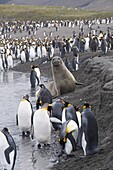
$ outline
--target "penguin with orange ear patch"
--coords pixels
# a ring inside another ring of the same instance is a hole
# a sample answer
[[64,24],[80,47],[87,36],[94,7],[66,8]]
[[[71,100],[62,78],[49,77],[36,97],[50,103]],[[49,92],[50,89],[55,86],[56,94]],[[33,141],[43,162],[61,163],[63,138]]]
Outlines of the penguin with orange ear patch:
[[65,108],[63,109],[62,116],[62,123],[65,123],[63,122],[70,120],[74,120],[77,124],[79,128],[79,124],[78,119],[76,113],[76,111],[73,105],[67,102],[65,102]]
[[6,127],[5,126],[2,130],[1,132],[0,130],[0,170],[1,168],[5,170],[7,169],[8,170],[14,170],[14,168],[16,160],[17,153],[16,146],[15,142],[13,138],[9,132],[8,128]]
[[80,122],[82,122],[81,129],[82,133],[81,138],[81,144],[84,154],[84,156],[91,155],[97,152],[98,142],[98,128],[97,121],[94,114],[91,110],[91,108],[89,104],[87,103],[85,103],[83,107],[82,117],[82,121]]
[[62,150],[60,155],[61,157],[63,153],[67,153],[65,154],[69,155],[74,151],[76,150],[76,145],[78,134],[78,126],[74,120],[67,120],[69,121],[65,121],[62,125],[60,132],[60,145],[62,146]]
[[42,106],[46,103],[52,104],[52,96],[50,92],[45,86],[44,84],[40,84],[39,86],[41,87],[39,91],[38,91],[36,105],[36,109],[38,110],[40,106]]
[[32,134],[32,139],[35,138],[37,142],[38,148],[40,148],[42,144],[46,145],[50,145],[51,139],[51,125],[49,117],[51,109],[48,103],[45,103],[40,109],[36,110],[36,112],[34,114],[33,119]]
[[25,95],[22,100],[21,100],[19,105],[18,108],[18,112],[16,116],[16,124],[20,129],[22,132],[22,137],[26,137],[24,136],[28,137],[30,134],[32,123],[33,112],[33,108],[31,102],[29,100],[29,96],[27,95]]
[[30,80],[31,88],[35,88],[36,85],[39,85],[40,81],[40,71],[38,67],[34,65],[32,65],[31,68],[30,76]]

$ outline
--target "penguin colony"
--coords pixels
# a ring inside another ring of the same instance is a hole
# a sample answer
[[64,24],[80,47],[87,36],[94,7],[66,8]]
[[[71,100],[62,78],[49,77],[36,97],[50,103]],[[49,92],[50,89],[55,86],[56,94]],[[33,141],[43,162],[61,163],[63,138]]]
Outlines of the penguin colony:
[[[14,66],[14,60],[15,60],[22,63],[35,61],[33,60],[38,59],[40,59],[41,63],[46,62],[51,59],[54,55],[57,48],[57,51],[62,58],[66,56],[65,55],[67,52],[69,54],[72,50],[73,52],[73,56],[76,56],[70,65],[70,61],[66,61],[67,65],[67,66],[71,71],[78,70],[80,65],[79,58],[79,54],[85,52],[89,50],[93,52],[95,52],[99,50],[103,53],[106,54],[109,50],[113,50],[113,37],[112,28],[108,27],[108,24],[112,24],[113,23],[113,19],[112,17],[110,18],[103,18],[88,20],[90,19],[82,20],[75,19],[75,21],[70,21],[66,20],[66,21],[61,20],[61,21],[56,20],[48,21],[20,21],[16,20],[12,21],[1,21],[0,30],[0,71],[12,69]],[[58,35],[58,36],[54,35],[52,31],[51,30],[51,28],[57,32],[62,28],[60,27],[63,27],[75,29],[73,32],[71,36],[67,37]],[[43,35],[39,38],[38,30],[43,28],[48,28],[50,29],[49,33],[44,30]],[[100,29],[101,24],[105,24],[107,25],[107,29],[105,32]],[[24,37],[18,37],[19,33],[27,35]],[[94,25],[98,25],[98,29],[93,28]],[[85,26],[87,26],[87,30],[83,30]],[[76,33],[75,31],[77,28],[78,32]]]
[[[68,102],[61,99],[54,101],[51,94],[48,90],[44,84],[40,84],[40,71],[37,66],[31,66],[30,80],[31,88],[35,88],[38,84],[40,88],[36,95],[36,111],[34,111],[32,104],[29,99],[28,95],[23,96],[18,107],[18,111],[16,117],[16,124],[19,128],[22,134],[22,137],[30,137],[31,139],[35,139],[38,148],[51,145],[51,136],[52,128],[59,131],[59,144],[61,145],[61,149],[59,152],[58,157],[61,157],[63,154],[70,155],[74,152],[76,152],[76,148],[81,148],[84,156],[90,155],[94,154],[98,152],[98,126],[97,121],[95,115],[92,111],[89,103],[84,103],[83,109],[79,112],[79,107],[75,106]],[[108,32],[105,34],[101,30],[98,34],[91,32],[91,34],[87,36],[80,37],[78,38],[74,33],[72,38],[66,39],[66,37],[62,37],[61,39],[58,37],[55,39],[44,34],[44,40],[38,39],[38,44],[36,39],[29,39],[31,38],[13,40],[9,38],[3,38],[0,42],[0,71],[13,68],[13,59],[20,59],[21,63],[24,63],[29,61],[31,62],[35,60],[36,56],[41,59],[47,57],[45,61],[50,60],[53,56],[56,45],[60,52],[60,57],[64,57],[64,51],[63,47],[67,47],[65,52],[70,52],[72,49],[76,61],[72,61],[72,68],[70,68],[71,71],[78,70],[79,62],[79,53],[84,52],[90,49],[92,52],[101,49],[103,53],[107,53],[108,49],[113,49],[113,36],[108,28]],[[0,165],[3,169],[12,170],[14,169],[17,155],[16,144],[7,127],[4,127],[0,132]],[[76,47],[77,39],[81,44],[79,49]],[[89,40],[91,40],[90,48],[89,45]],[[73,24],[69,23],[69,28]],[[68,61],[67,61],[67,68],[69,65]],[[49,41],[45,41],[48,37]],[[98,24],[101,21],[97,20]],[[69,43],[69,49],[67,48]],[[59,47],[58,44],[60,44],[60,49]],[[111,40],[109,43],[109,38]],[[97,40],[99,42],[96,44]],[[4,33],[1,34],[4,35]],[[20,44],[17,43],[20,42]]]
[[[41,84],[39,89],[37,93],[36,104],[36,110],[34,111],[33,107],[28,95],[23,96],[18,107],[18,112],[16,116],[16,123],[20,130],[22,134],[22,138],[28,137],[31,138],[31,142],[35,140],[37,148],[41,148],[44,146],[51,146],[51,135],[52,129],[59,131],[59,145],[61,145],[61,150],[59,150],[59,154],[56,156],[59,161],[63,154],[70,156],[74,151],[75,153],[77,148],[82,148],[84,156],[91,155],[97,153],[98,149],[98,126],[97,121],[94,114],[91,110],[89,103],[84,103],[82,112],[80,112],[78,106],[74,106],[70,103],[60,98],[53,102],[52,96],[49,92],[45,85]],[[16,146],[15,142],[13,138],[10,134],[8,128],[4,127],[0,132],[0,161],[1,165],[4,169],[13,170],[15,165],[17,152],[16,150]]]
[[[94,114],[91,110],[89,103],[84,103],[82,112],[79,111],[79,107],[78,106],[74,106],[70,103],[60,98],[55,101],[54,102],[50,92],[46,87],[44,84],[40,84],[39,89],[36,93],[36,110],[34,111],[28,95],[24,96],[22,100],[21,100],[18,108],[18,112],[16,116],[17,124],[21,131],[22,135],[22,137],[29,137],[32,139],[30,140],[35,140],[37,148],[41,148],[45,146],[50,146],[51,144],[51,133],[53,129],[59,131],[59,144],[61,147],[61,151],[60,149],[58,156],[57,154],[57,159],[61,158],[63,154],[67,155],[68,156],[75,152],[77,148],[81,148],[83,150],[83,154],[84,156],[91,155],[97,153],[98,149],[98,126],[97,121]],[[26,124],[24,121],[22,120],[26,120]]]

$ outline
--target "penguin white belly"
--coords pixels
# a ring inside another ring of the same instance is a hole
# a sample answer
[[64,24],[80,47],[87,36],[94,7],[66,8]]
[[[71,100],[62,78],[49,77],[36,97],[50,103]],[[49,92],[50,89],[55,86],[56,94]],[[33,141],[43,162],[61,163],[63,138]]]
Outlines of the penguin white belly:
[[30,103],[27,101],[21,101],[18,109],[18,124],[21,130],[25,131],[29,131],[31,127],[31,118],[32,112]]
[[55,48],[51,47],[51,51],[50,58],[52,58],[54,54],[54,49]]
[[34,129],[34,135],[38,143],[46,143],[50,144],[51,136],[51,125],[47,111],[47,110],[42,111],[42,109],[40,109],[36,111],[34,115],[33,121]]
[[17,58],[20,58],[20,49],[17,49]]
[[72,151],[73,149],[71,141],[67,138],[67,140],[65,144],[65,152],[68,156]]
[[66,121],[66,117],[65,113],[66,109],[64,108],[62,112],[62,124]]
[[85,139],[85,133],[83,131],[82,140],[82,147],[84,152],[84,156],[86,156],[86,149],[87,143]]
[[11,68],[13,68],[13,60],[12,56],[8,56],[7,60],[8,64],[8,69]]
[[20,57],[22,62],[26,63],[24,62],[26,62],[25,52],[22,52]]
[[11,165],[13,164],[8,164],[6,160],[6,158],[4,152],[9,146],[9,145],[6,138],[2,132],[0,132],[0,162],[1,166],[0,167],[3,167],[5,170],[5,168],[9,170],[11,169]]
[[0,58],[0,71],[3,71],[3,65],[1,57]]
[[35,68],[34,70],[36,71],[38,79],[39,79],[39,83],[40,81],[40,73],[41,75],[39,68]]
[[42,54],[43,58],[45,56],[47,56],[47,52],[45,47],[42,47]]
[[37,55],[40,59],[41,57],[41,50],[39,46],[37,49]]
[[78,110],[76,113],[79,125],[79,129],[81,126],[81,114]]
[[33,61],[35,57],[35,52],[34,48],[31,48],[30,51],[30,61]]

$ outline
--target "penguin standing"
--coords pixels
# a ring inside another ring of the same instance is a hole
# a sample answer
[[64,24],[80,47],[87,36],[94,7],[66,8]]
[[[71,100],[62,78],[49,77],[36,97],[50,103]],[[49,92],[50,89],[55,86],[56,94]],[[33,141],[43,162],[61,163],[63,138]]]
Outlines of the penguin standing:
[[3,71],[4,70],[3,66],[3,62],[1,56],[0,57],[0,71]]
[[30,78],[30,83],[32,88],[35,88],[36,84],[38,85],[40,80],[40,71],[37,67],[36,69],[36,66],[32,65],[31,67]]
[[37,54],[38,58],[41,58],[42,56],[41,51],[41,47],[39,43],[37,49]]
[[98,127],[96,119],[94,113],[92,112],[90,107],[88,103],[85,103],[83,108],[84,108],[83,112],[82,113],[82,121],[81,130],[82,134],[81,137],[81,144],[84,154],[84,156],[89,155],[91,155],[97,152],[98,142]]
[[20,54],[20,57],[21,63],[25,63],[26,62],[25,49],[23,48]]
[[29,59],[30,61],[34,61],[35,59],[35,57],[36,55],[34,46],[30,46],[29,55]]
[[8,130],[9,129],[5,127],[1,132],[0,130],[0,163],[3,169],[11,170],[15,170],[14,169],[16,158],[17,153],[16,149],[16,145],[15,142],[13,138],[10,134]]
[[37,96],[38,94],[36,104],[36,109],[39,109],[39,107],[44,105],[46,103],[52,104],[52,96],[50,92],[45,86],[46,85],[41,84],[39,85],[41,88],[38,93]]
[[36,72],[38,78],[37,82],[38,80],[37,84],[39,85],[39,84],[41,80],[41,75],[40,70],[36,64],[34,69]]
[[42,106],[43,107],[35,111],[37,112],[34,113],[33,120],[33,124],[32,135],[32,139],[35,138],[37,142],[38,148],[42,147],[41,146],[41,144],[48,145],[50,144],[51,140],[51,125],[49,117],[49,113],[50,107],[48,107],[49,105],[50,104],[46,103]]
[[19,125],[19,129],[20,128],[22,132],[22,136],[24,137],[25,136],[29,136],[30,134],[32,123],[33,114],[33,110],[32,105],[29,100],[29,96],[27,95],[25,96],[24,96],[20,103],[18,108],[18,112],[16,116],[16,123],[18,127]]
[[61,129],[62,123],[62,112],[65,106],[65,102],[62,100],[60,99],[52,103],[52,113],[50,119],[51,122],[54,129],[57,130]]
[[79,128],[79,124],[78,120],[74,106],[67,102],[65,102],[65,106],[67,106],[63,109],[62,116],[62,123],[65,123],[63,122],[70,120],[74,120],[77,124]]
[[8,68],[8,69],[12,69],[13,67],[13,58],[10,52],[8,56],[7,55]]
[[60,145],[62,146],[62,150],[59,156],[62,156],[63,153],[67,153],[65,154],[69,155],[74,151],[76,150],[76,146],[78,134],[78,126],[75,121],[71,120],[67,120],[69,121],[65,121],[62,125],[60,132]]

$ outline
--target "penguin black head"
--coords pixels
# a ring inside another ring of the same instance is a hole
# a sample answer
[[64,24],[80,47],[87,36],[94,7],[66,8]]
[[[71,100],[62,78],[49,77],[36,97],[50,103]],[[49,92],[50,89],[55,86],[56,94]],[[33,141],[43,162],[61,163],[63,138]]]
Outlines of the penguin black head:
[[84,110],[86,108],[90,108],[90,107],[89,103],[84,103],[84,106],[83,104]]
[[79,111],[79,106],[74,106],[75,110],[75,111]]
[[42,88],[45,88],[44,84],[42,84],[38,85]]
[[29,99],[29,95],[25,95],[24,97],[23,95],[23,99],[29,100],[27,99]]
[[65,104],[64,103],[65,107],[69,107],[71,104],[68,102],[65,101],[64,100]]
[[7,132],[9,132],[7,127],[4,127],[2,131],[5,132],[9,133]]
[[31,65],[31,68],[34,69],[36,67],[33,65]]

